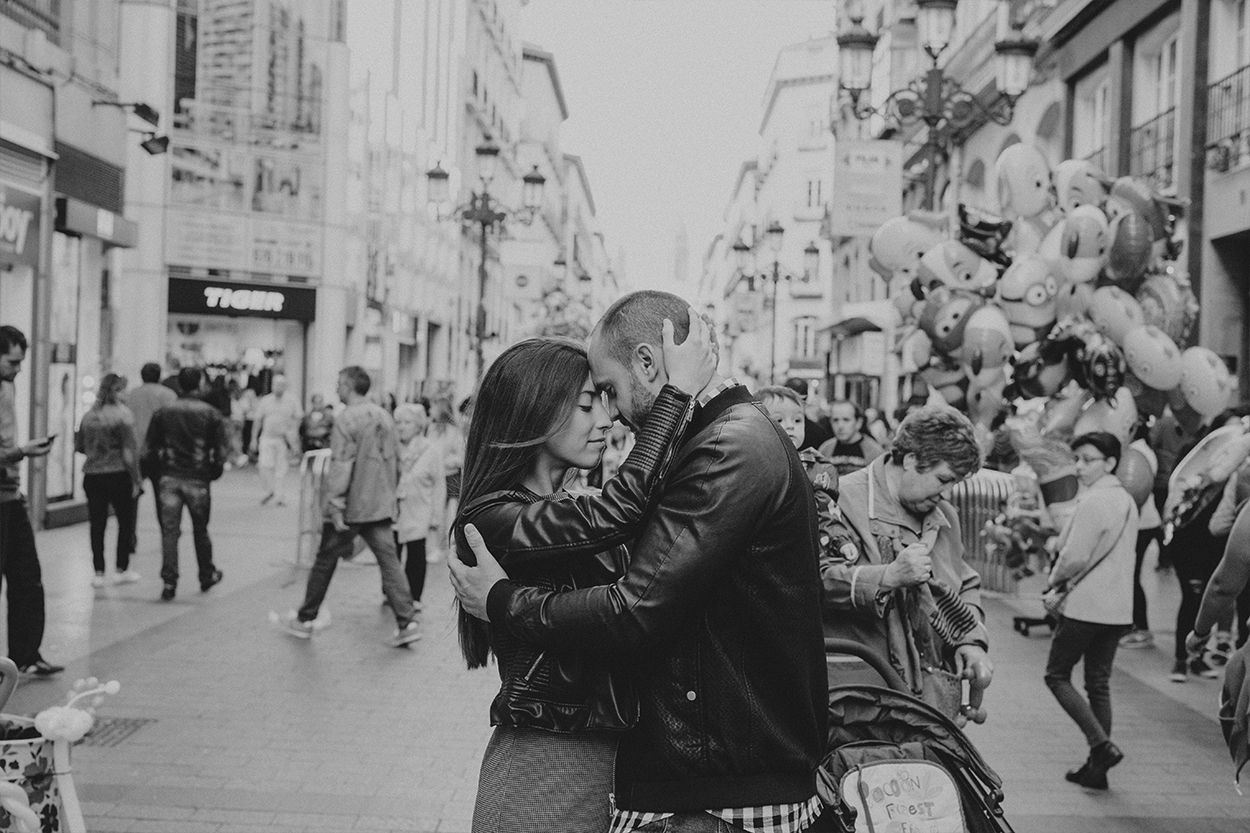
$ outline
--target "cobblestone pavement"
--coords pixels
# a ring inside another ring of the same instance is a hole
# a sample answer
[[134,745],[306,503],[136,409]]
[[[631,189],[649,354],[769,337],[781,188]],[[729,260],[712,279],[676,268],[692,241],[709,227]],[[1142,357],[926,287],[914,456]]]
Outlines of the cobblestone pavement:
[[[70,666],[61,679],[23,683],[5,710],[27,714],[58,702],[75,678],[90,675],[122,681],[122,692],[104,704],[99,717],[148,719],[114,729],[139,727],[110,746],[83,745],[75,749],[76,779],[91,831],[214,833],[380,830],[465,833],[470,824],[479,760],[489,733],[486,710],[498,680],[494,672],[466,672],[459,658],[445,566],[430,565],[422,641],[401,650],[385,644],[395,624],[381,602],[376,566],[342,564],[328,596],[333,625],[310,641],[292,640],[269,626],[267,613],[297,606],[306,573],[295,566],[297,509],[258,506],[259,488],[251,471],[230,473],[215,487],[212,532],[225,582],[203,595],[195,584],[189,533],[183,539],[183,582],[175,602],[159,603],[159,539],[149,495],[140,513],[139,584],[93,591],[85,524],[38,535],[50,607],[44,654]],[[1160,626],[1157,649],[1119,652],[1113,686],[1117,738],[1128,757],[1111,775],[1112,789],[1104,794],[1089,793],[1064,782],[1063,772],[1084,758],[1084,741],[1040,681],[1049,640],[1044,631],[1026,639],[1010,631],[1010,615],[1035,603],[997,598],[989,602],[996,679],[987,699],[991,721],[968,732],[1005,781],[1007,816],[1020,833],[1075,833],[1079,831],[1247,831],[1250,797],[1239,798],[1231,787],[1231,767],[1214,718],[1217,682],[1192,680],[1184,686],[1166,681],[1172,637]],[[1176,606],[1169,573],[1152,594],[1152,622],[1167,623]]]

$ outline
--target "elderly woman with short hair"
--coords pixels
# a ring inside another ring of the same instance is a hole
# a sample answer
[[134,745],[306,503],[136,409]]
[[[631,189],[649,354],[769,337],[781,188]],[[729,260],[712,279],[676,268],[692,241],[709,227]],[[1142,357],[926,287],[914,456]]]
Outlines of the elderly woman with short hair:
[[[978,713],[982,690],[993,676],[979,593],[980,577],[964,560],[959,516],[947,498],[951,488],[980,467],[980,454],[971,423],[964,415],[942,405],[913,410],[900,424],[890,452],[861,469],[840,478],[839,507],[850,543],[820,560],[825,593],[826,635],[865,643],[888,660],[913,693],[957,719]],[[968,708],[960,708],[960,676],[973,681]]]

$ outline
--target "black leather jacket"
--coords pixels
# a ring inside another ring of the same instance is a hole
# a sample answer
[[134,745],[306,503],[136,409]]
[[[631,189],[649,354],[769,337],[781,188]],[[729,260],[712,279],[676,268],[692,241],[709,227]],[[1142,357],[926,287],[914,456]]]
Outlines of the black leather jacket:
[[[598,495],[541,497],[523,488],[489,493],[466,505],[455,533],[463,551],[463,523],[473,523],[514,582],[559,591],[612,583],[624,573],[629,561],[625,543],[637,536],[647,507],[653,503],[667,466],[671,463],[673,443],[688,423],[692,410],[690,397],[670,385],[663,388],[628,457]],[[491,707],[491,725],[532,728],[556,732],[627,729],[638,721],[638,703],[631,676],[618,662],[540,647],[519,640],[503,628],[491,626],[491,642],[503,684]]]
[[640,537],[631,547],[632,560],[626,574],[614,584],[566,592],[525,587],[506,581],[495,584],[488,598],[489,619],[528,643],[597,656],[635,657],[641,710],[638,727],[622,736],[616,760],[615,799],[622,809],[676,812],[803,802],[815,794],[815,775],[827,726],[827,684],[822,632],[816,513],[812,490],[793,445],[743,387],[729,388],[697,411]]
[[215,480],[221,476],[228,451],[228,439],[224,420],[220,412],[196,395],[184,394],[175,401],[157,410],[148,426],[143,453],[145,470],[156,476],[170,476],[201,480]]

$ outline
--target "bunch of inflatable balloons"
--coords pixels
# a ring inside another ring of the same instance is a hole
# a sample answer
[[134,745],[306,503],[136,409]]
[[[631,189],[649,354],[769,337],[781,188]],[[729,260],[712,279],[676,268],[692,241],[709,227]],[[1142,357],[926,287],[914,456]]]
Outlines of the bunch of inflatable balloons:
[[1190,345],[1198,307],[1187,276],[1177,261],[1182,243],[1174,237],[1183,204],[1158,194],[1139,178],[1111,179],[1087,160],[1065,160],[1052,169],[1042,154],[1030,145],[1014,144],[1000,153],[995,170],[1001,217],[959,206],[959,229],[947,229],[944,217],[919,211],[885,222],[870,243],[873,267],[887,280],[906,335],[900,345],[919,369],[919,377],[989,433],[1011,400],[1045,398],[1040,418],[1009,430],[1014,444],[1044,483],[1052,466],[1071,471],[1066,444],[1074,434],[1101,429],[1118,437],[1127,449],[1140,415],[1161,415],[1169,406],[1179,419],[1202,423],[1228,408],[1234,382],[1224,363],[1212,350]]

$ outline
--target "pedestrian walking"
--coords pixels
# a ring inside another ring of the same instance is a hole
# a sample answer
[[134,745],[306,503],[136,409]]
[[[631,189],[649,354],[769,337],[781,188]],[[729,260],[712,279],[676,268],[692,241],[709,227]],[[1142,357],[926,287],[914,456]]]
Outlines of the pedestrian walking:
[[7,585],[8,656],[24,674],[42,677],[54,676],[64,668],[46,661],[40,652],[45,626],[45,597],[36,545],[25,499],[20,490],[20,463],[25,459],[46,456],[50,451],[54,437],[44,437],[19,446],[14,383],[26,355],[28,344],[25,335],[15,327],[4,325],[0,327],[0,573]]
[[302,639],[310,637],[339,560],[350,557],[355,539],[361,537],[376,557],[381,575],[382,591],[396,619],[397,626],[390,643],[398,648],[422,638],[408,584],[399,562],[393,529],[397,505],[396,493],[399,470],[398,440],[392,419],[383,408],[367,399],[371,383],[368,373],[356,365],[341,370],[336,393],[346,406],[336,419],[331,439],[331,463],[326,477],[321,542],[307,581],[303,605],[275,621],[285,632]]
[[[154,362],[148,362],[141,367],[140,376],[142,383],[137,387],[124,392],[122,401],[132,412],[135,422],[136,445],[141,457],[141,474],[152,483],[153,501],[158,521],[160,508],[157,492],[157,483],[152,472],[144,470],[142,463],[142,452],[145,447],[146,434],[153,415],[161,408],[177,400],[177,395],[172,388],[161,383],[161,366]],[[137,551],[137,534],[131,552]],[[136,519],[138,508],[138,499],[136,499]]]
[[85,455],[83,466],[83,488],[87,499],[90,541],[94,572],[92,586],[97,589],[104,586],[106,569],[105,552],[105,534],[110,506],[118,522],[114,584],[138,582],[140,575],[128,568],[134,549],[137,500],[142,490],[134,413],[120,400],[126,386],[125,378],[110,372],[100,380],[94,405],[83,417],[75,439],[75,451]]
[[[511,581],[474,530],[464,532],[475,567],[450,559],[453,580],[463,609],[490,624],[493,633],[560,654],[593,658],[621,654],[639,657],[632,676],[640,701],[639,722],[619,740],[614,769],[612,831],[658,830],[707,831],[769,830],[775,833],[796,833],[808,827],[822,808],[816,785],[828,714],[814,503],[809,482],[793,445],[737,379],[714,376],[698,398],[692,419],[675,450],[671,469],[637,538],[626,574],[611,585],[559,591]],[[610,412],[637,429],[647,424],[669,379],[661,347],[664,318],[676,325],[676,339],[685,339],[693,313],[680,297],[648,290],[625,296],[610,307],[592,334],[588,355],[594,387],[608,396]]]
[[[1107,771],[1123,760],[1124,754],[1112,740],[1112,708],[1110,681],[1116,649],[1132,623],[1132,592],[1138,512],[1135,502],[1114,474],[1122,453],[1119,440],[1106,432],[1092,432],[1072,440],[1077,476],[1082,487],[1075,511],[1056,543],[1057,556],[1048,578],[1048,610],[1057,617],[1045,673],[1045,683],[1060,704],[1085,735],[1090,751],[1086,762],[1066,774],[1066,780],[1090,789],[1107,790]],[[1081,698],[1070,678],[1077,661],[1083,661],[1086,698]]]
[[415,610],[420,611],[427,570],[426,543],[429,538],[438,539],[443,536],[445,527],[446,485],[441,449],[425,435],[429,420],[423,404],[405,403],[396,408],[394,416],[400,447],[400,472],[397,488],[397,517],[395,523],[396,542],[399,547]]
[[275,374],[272,381],[272,391],[260,399],[256,411],[252,451],[258,455],[258,468],[263,489],[265,493],[259,502],[263,505],[272,500],[279,506],[285,506],[285,479],[291,455],[299,452],[299,429],[303,416],[298,400],[293,396],[287,396],[288,381],[283,374]]
[[227,431],[222,414],[202,399],[203,376],[198,368],[184,368],[179,371],[178,382],[181,393],[176,401],[160,409],[152,418],[145,440],[143,455],[156,479],[162,540],[162,601],[175,599],[179,575],[178,545],[184,506],[190,516],[201,592],[206,592],[222,580],[222,572],[213,562],[212,542],[208,530],[211,508],[211,483],[221,477],[229,453]]

